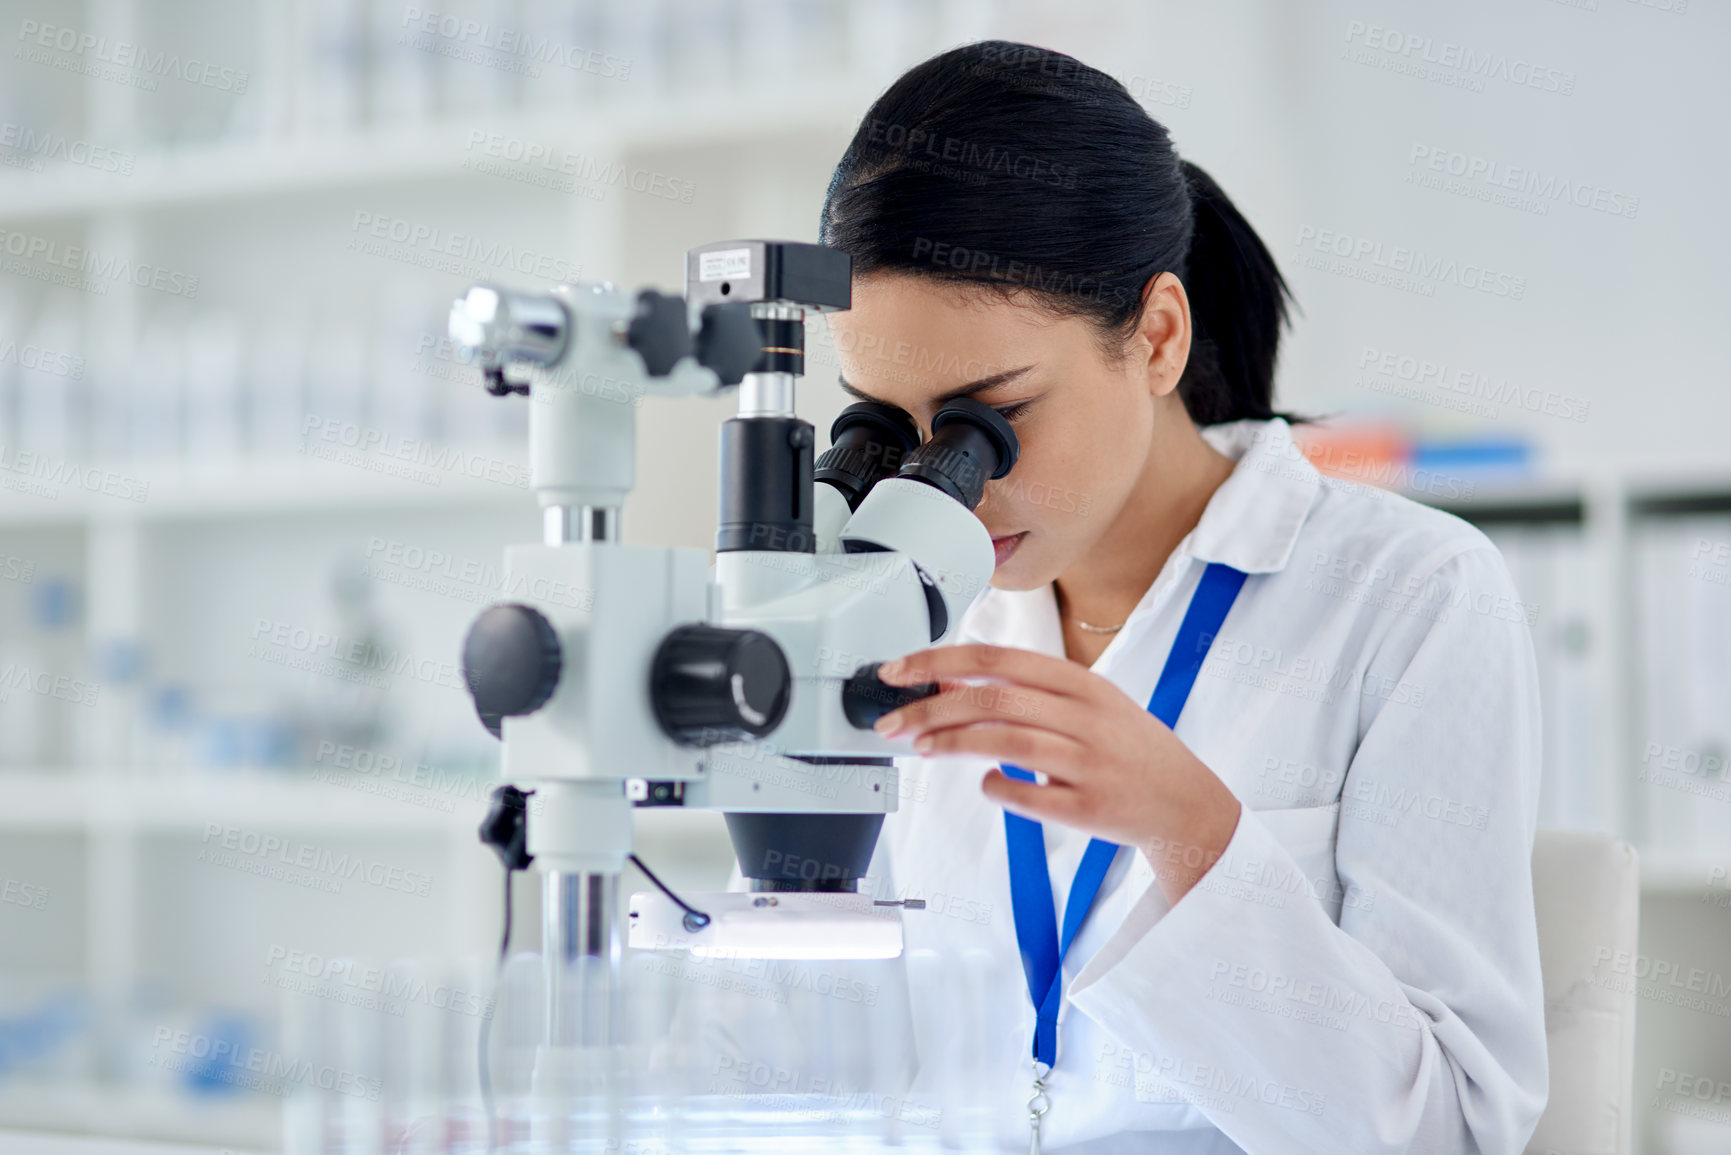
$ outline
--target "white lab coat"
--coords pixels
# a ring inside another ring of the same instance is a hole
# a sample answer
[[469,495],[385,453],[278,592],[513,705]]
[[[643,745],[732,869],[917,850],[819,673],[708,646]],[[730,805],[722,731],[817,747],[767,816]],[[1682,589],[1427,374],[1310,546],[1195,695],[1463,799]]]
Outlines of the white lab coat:
[[[1142,853],[1122,850],[1064,964],[1065,1000],[1044,1133],[1047,1152],[1514,1153],[1526,1144],[1546,1099],[1548,1072],[1530,867],[1540,762],[1540,709],[1529,618],[1498,552],[1473,526],[1395,495],[1321,477],[1293,446],[1287,424],[1279,420],[1212,427],[1204,435],[1239,463],[1093,668],[1145,706],[1205,563],[1219,560],[1249,573],[1177,724],[1176,733],[1233,791],[1245,809],[1225,854],[1174,908],[1168,905]],[[990,1010],[980,1036],[965,1041],[998,1143],[1026,1151],[1032,1014],[1014,935],[1001,810],[978,790],[989,759],[906,758],[899,811],[888,818],[866,889],[883,896],[927,898],[928,909],[904,914],[909,952],[942,965],[913,970],[912,1016],[922,1055],[954,1054],[955,1000],[972,997]],[[1051,587],[1026,592],[986,591],[952,639],[1064,653]],[[1059,915],[1088,836],[1048,822],[1044,831]],[[936,1062],[925,1063],[912,1093],[955,1104]]]

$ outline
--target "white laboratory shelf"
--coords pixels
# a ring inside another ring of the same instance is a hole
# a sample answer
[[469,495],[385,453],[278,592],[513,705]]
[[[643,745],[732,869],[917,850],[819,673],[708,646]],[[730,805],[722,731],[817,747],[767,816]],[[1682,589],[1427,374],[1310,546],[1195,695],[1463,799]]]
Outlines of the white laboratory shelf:
[[[41,771],[0,773],[0,795],[8,803],[0,811],[0,828],[71,829],[92,826],[123,826],[141,830],[196,830],[211,822],[299,829],[444,832],[475,826],[485,807],[473,797],[453,798],[450,811],[312,778],[304,771],[169,772],[161,774],[97,770]],[[476,791],[483,795],[491,787],[484,783]]]
[[[77,769],[0,771],[0,830],[79,830],[87,828],[124,826],[135,830],[195,832],[208,822],[241,823],[251,826],[346,831],[461,833],[475,829],[494,783],[483,779],[473,791],[453,800],[449,810],[312,778],[310,770],[171,772]],[[712,836],[720,820],[713,814],[674,807],[641,807],[634,810],[634,828],[642,841],[665,845]],[[402,790],[430,799],[437,796],[409,785]]]
[[353,131],[339,135],[227,141],[139,155],[132,174],[94,174],[80,166],[61,165],[38,172],[0,171],[0,219],[18,220],[295,195],[319,190],[463,175],[466,164],[493,158],[475,144],[478,135],[506,137],[581,154],[603,165],[622,153],[714,145],[827,129],[850,130],[882,86],[850,76],[803,86],[797,99],[777,93],[741,94],[722,102],[698,93],[644,103],[573,106],[536,114],[513,112]]
[[[184,1093],[110,1086],[96,1083],[28,1082],[13,1080],[0,1086],[0,1129],[74,1132],[134,1140],[150,1140],[262,1151],[280,1149],[282,1130],[282,1101],[256,1095],[199,1101]],[[15,1149],[12,1136],[0,1131],[0,1151],[32,1150],[21,1143]]]
[[[447,509],[457,504],[517,506],[532,511],[535,499],[529,487],[470,477],[459,471],[423,467],[382,456],[368,460],[375,469],[303,457],[238,457],[225,462],[150,461],[89,464],[49,460],[40,474],[15,466],[12,478],[52,492],[0,488],[0,527],[106,520],[178,520],[296,514],[357,509]],[[459,448],[466,454],[500,462],[499,476],[528,478],[524,445],[500,443]],[[436,478],[436,483],[396,475],[388,471],[399,465]]]

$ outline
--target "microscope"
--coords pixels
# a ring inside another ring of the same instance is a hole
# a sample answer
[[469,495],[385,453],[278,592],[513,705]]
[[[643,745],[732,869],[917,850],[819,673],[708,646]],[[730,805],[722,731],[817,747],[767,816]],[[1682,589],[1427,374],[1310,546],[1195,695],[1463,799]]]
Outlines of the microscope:
[[[871,731],[877,717],[938,687],[893,687],[876,679],[879,663],[942,642],[992,577],[995,557],[987,530],[973,514],[987,481],[1007,475],[1019,452],[1012,428],[991,408],[964,398],[942,407],[924,444],[906,412],[870,401],[849,406],[832,424],[830,449],[816,456],[813,427],[795,414],[795,382],[804,370],[804,317],[851,306],[851,259],[841,251],[813,244],[742,239],[690,250],[683,298],[645,289],[631,298],[609,285],[563,285],[541,294],[476,284],[452,305],[449,333],[497,396],[527,395],[532,488],[543,514],[543,542],[506,551],[506,585],[537,596],[484,609],[463,644],[462,668],[480,720],[503,744],[502,787],[482,832],[511,866],[541,871],[548,1044],[604,1044],[611,1015],[588,994],[562,989],[574,970],[617,978],[621,948],[618,885],[632,851],[633,807],[674,806],[722,811],[748,891],[678,897],[665,888],[630,898],[629,945],[774,958],[888,958],[900,954],[902,906],[858,893],[885,818],[899,800],[894,754],[909,751]],[[643,397],[716,396],[737,390],[738,415],[720,425],[719,525],[713,567],[705,551],[623,543],[620,511],[634,484],[637,401]]]

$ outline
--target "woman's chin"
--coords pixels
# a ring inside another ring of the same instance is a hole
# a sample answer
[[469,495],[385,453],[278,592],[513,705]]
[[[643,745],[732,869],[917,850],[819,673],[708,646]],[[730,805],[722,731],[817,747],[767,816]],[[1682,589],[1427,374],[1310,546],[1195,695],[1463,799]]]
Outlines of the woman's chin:
[[1031,556],[1024,550],[1019,550],[996,567],[989,584],[994,588],[1007,591],[1032,590],[1048,584],[1052,578],[1040,574],[1041,567],[1037,556]]

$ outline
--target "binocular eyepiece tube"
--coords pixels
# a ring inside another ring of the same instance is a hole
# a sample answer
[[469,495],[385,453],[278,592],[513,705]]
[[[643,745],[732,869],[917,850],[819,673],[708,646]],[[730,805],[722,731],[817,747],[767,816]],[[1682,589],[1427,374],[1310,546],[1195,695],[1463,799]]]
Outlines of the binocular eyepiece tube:
[[986,481],[1005,477],[1019,458],[1019,442],[1007,420],[990,407],[969,398],[959,398],[946,403],[933,418],[933,437],[921,444],[912,418],[903,410],[878,402],[859,402],[844,409],[831,426],[832,447],[819,458],[813,476],[838,488],[854,511],[877,482],[893,476],[917,480],[942,490],[971,511],[980,503]]

